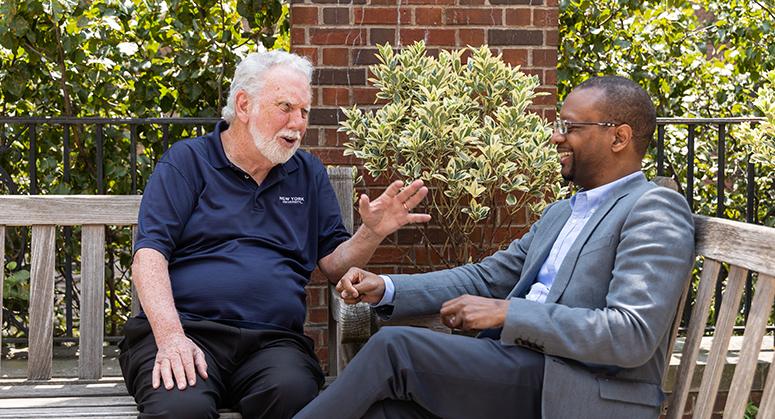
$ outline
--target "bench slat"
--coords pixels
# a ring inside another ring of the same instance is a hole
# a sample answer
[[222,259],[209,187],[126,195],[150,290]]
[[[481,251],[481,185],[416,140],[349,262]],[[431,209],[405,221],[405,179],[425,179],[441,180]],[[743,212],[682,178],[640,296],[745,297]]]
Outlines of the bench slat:
[[5,399],[31,398],[48,397],[60,397],[91,396],[95,397],[104,396],[127,396],[128,392],[122,378],[114,377],[95,383],[85,384],[73,379],[61,380],[55,379],[44,384],[32,384],[28,382],[18,382],[4,383],[0,385],[0,404],[3,404]]
[[[5,226],[0,224],[0,348],[2,348],[2,305],[3,297],[4,281],[5,259]],[[0,356],[0,374],[2,371],[2,356]]]
[[102,357],[104,326],[105,287],[104,283],[105,263],[105,225],[84,225],[82,229],[81,271],[82,275],[81,280],[80,340],[79,377],[86,379],[99,379],[102,375]]
[[683,410],[687,400],[700,349],[700,345],[709,313],[709,309],[715,288],[715,281],[720,271],[721,264],[713,259],[705,258],[700,281],[694,305],[692,311],[690,323],[681,356],[681,362],[676,375],[677,379],[672,394],[666,419],[678,419],[683,417]]
[[759,274],[749,316],[745,326],[744,339],[739,360],[736,367],[730,388],[735,390],[729,393],[726,402],[724,417],[734,418],[743,416],[749,397],[750,390],[754,380],[754,375],[763,338],[766,332],[766,328],[775,295],[775,278]]
[[55,250],[54,226],[33,225],[32,231],[31,271],[30,276],[31,285],[30,294],[28,378],[32,380],[45,380],[51,378],[51,374],[53,350],[53,318],[54,286]]
[[775,367],[770,366],[765,384],[761,397],[757,418],[762,419],[766,419],[775,417]]
[[727,351],[735,322],[738,312],[739,304],[748,271],[738,266],[732,266],[727,279],[726,288],[722,297],[723,301],[717,318],[714,336],[696,403],[697,412],[694,417],[702,419],[709,419],[713,412],[716,397],[726,359],[725,355]]
[[0,200],[0,224],[11,226],[26,226],[38,224],[67,226],[89,224],[118,225],[132,225],[136,223],[141,197],[136,195],[97,195],[93,196],[77,195],[41,195],[39,196],[3,196]]
[[696,254],[705,256],[753,271],[775,276],[775,229],[768,227],[728,220],[694,215],[696,235]]
[[3,399],[2,402],[3,409],[10,408],[23,408],[27,409],[34,408],[42,408],[51,409],[65,407],[106,407],[127,406],[135,408],[136,404],[133,397],[127,395],[122,396],[89,396],[55,397],[25,398],[7,399]]

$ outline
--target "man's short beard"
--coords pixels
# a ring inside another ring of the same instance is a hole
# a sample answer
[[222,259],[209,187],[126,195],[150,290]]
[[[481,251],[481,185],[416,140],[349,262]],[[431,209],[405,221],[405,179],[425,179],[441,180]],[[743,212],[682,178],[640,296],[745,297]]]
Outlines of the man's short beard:
[[[282,145],[272,137],[266,138],[259,133],[256,124],[252,122],[249,125],[249,131],[256,147],[262,155],[275,165],[279,164],[283,164],[291,158],[298,148],[300,144],[300,138],[297,139],[293,147],[290,149]],[[289,136],[297,135],[300,137],[299,133],[286,130],[281,130],[276,136],[288,135]]]

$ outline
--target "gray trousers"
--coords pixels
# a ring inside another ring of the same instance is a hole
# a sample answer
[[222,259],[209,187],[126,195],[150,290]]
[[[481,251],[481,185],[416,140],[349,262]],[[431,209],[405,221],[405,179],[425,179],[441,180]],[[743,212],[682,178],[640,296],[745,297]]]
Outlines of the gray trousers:
[[419,418],[540,418],[544,360],[544,355],[518,346],[504,346],[499,341],[487,338],[481,339],[464,336],[443,334],[424,329],[409,327],[385,327],[372,337],[353,360],[329,387],[294,417],[300,419],[326,419],[388,418],[392,419]]

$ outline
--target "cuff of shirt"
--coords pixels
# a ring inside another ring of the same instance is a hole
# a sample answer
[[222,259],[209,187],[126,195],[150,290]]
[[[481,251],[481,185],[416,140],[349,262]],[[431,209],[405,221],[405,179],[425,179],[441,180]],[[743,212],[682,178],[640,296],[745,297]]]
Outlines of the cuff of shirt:
[[384,294],[382,299],[378,303],[373,305],[373,307],[378,307],[386,305],[390,305],[393,303],[395,291],[395,286],[392,280],[389,276],[385,275],[380,275],[384,282],[385,288]]

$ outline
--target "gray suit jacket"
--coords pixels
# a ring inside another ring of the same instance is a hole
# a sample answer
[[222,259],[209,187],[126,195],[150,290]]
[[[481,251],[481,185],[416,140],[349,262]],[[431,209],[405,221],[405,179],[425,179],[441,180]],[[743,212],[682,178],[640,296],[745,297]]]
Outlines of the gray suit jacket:
[[503,345],[521,345],[544,353],[546,357],[542,400],[543,418],[656,418],[663,395],[660,385],[672,322],[680,295],[693,263],[694,229],[690,209],[681,194],[640,179],[634,179],[618,187],[587,223],[562,262],[545,304],[529,301],[524,298],[571,211],[568,200],[558,201],[547,208],[539,219],[521,239],[513,241],[508,248],[476,263],[448,270],[416,275],[391,275],[396,287],[391,318],[438,312],[442,303],[459,295],[468,294],[512,299],[501,335]]

